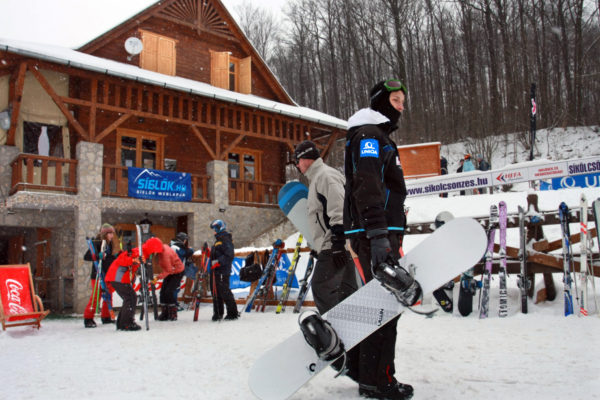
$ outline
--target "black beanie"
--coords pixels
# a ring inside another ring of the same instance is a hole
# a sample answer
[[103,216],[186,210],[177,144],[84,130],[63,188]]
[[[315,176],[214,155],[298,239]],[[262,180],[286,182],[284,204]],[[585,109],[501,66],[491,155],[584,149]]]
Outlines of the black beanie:
[[318,149],[313,141],[305,140],[296,146],[294,154],[296,161],[303,158],[308,159],[316,160],[320,157],[320,153]]
[[[369,94],[370,98],[370,108],[380,113],[386,117],[390,120],[392,126],[396,126],[401,114],[400,112],[393,108],[389,100],[389,95],[391,92],[385,86],[385,81],[380,81],[372,88]],[[400,90],[406,94],[405,90],[401,89]]]

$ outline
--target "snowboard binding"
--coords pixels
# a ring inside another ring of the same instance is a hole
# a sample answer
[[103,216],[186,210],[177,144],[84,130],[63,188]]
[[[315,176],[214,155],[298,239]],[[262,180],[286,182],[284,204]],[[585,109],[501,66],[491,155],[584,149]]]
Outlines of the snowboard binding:
[[372,267],[373,276],[388,290],[395,296],[398,301],[407,307],[415,305],[422,296],[422,290],[420,285],[403,267],[386,262],[384,262]]
[[[331,361],[336,359],[345,354],[345,349],[343,343],[329,322],[323,319],[317,312],[310,310],[302,313],[299,317],[298,322],[305,339],[310,346],[314,348],[319,358],[324,361]],[[311,314],[306,316],[306,314]]]
[[479,281],[471,277],[471,278],[462,279],[461,282],[461,286],[464,290],[464,291],[472,296],[474,296],[477,290],[477,289],[481,289],[482,285],[481,281]]

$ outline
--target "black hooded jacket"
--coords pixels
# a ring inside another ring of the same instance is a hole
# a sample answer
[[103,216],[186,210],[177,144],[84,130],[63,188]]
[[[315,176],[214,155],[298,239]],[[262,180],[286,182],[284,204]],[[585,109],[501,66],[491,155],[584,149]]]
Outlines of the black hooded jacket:
[[232,263],[234,258],[234,246],[232,240],[232,235],[226,231],[221,231],[215,235],[216,240],[210,252],[211,258],[211,268],[215,270],[215,273],[223,274],[229,276],[231,272]]
[[368,238],[387,233],[403,233],[406,221],[404,209],[404,202],[407,194],[402,168],[400,163],[396,144],[390,139],[389,134],[393,129],[388,118],[376,111],[367,108],[358,111],[348,120],[349,130],[346,137],[345,166],[346,188],[345,193],[344,226],[346,235],[366,234]]

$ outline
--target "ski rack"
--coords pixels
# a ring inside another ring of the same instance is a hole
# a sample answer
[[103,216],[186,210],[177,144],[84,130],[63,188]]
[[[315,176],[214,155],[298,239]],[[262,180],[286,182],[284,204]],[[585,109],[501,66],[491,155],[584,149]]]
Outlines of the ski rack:
[[[527,227],[526,248],[527,269],[530,282],[535,282],[535,274],[542,274],[545,287],[545,293],[538,293],[538,297],[542,296],[542,300],[555,300],[557,293],[552,275],[556,273],[563,274],[563,262],[561,254],[549,254],[562,248],[562,236],[552,241],[546,240],[543,231],[543,225],[559,225],[558,204],[556,210],[539,211],[537,193],[527,195],[526,219],[525,223]],[[506,250],[507,262],[507,273],[512,274],[520,274],[519,248],[507,246]],[[433,232],[435,228],[434,222],[424,222],[407,225],[406,234],[424,234]],[[500,246],[496,243],[494,247],[492,274],[498,274],[500,266]],[[518,213],[509,213],[507,217],[507,228],[519,228],[519,223]],[[600,277],[600,257],[596,257],[588,261],[591,265],[591,271],[594,276]],[[570,210],[569,217],[569,223],[580,224],[580,210],[578,206]],[[474,217],[484,228],[489,228],[489,215],[488,216]],[[579,254],[575,253],[573,257],[573,272],[580,272]],[[474,267],[474,276],[480,275],[485,267],[485,259]],[[578,229],[570,238],[570,244],[580,243],[580,233]],[[593,238],[597,236],[597,228],[589,229],[590,236]],[[533,297],[535,288],[532,284],[528,292],[528,297]],[[593,221],[593,213],[590,206],[588,210],[588,219]],[[454,280],[458,281],[459,277]]]

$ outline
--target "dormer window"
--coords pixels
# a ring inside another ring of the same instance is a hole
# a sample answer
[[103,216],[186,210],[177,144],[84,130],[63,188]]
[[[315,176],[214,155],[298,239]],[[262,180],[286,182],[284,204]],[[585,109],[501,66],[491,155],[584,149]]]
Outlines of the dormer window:
[[229,52],[217,52],[211,51],[211,85],[228,90],[234,91],[245,94],[251,94],[251,57],[247,57],[242,59],[231,56]]
[[168,75],[175,76],[176,70],[176,40],[171,38],[147,31],[141,31],[143,46],[143,50],[140,56],[140,67],[144,69],[153,71]]

